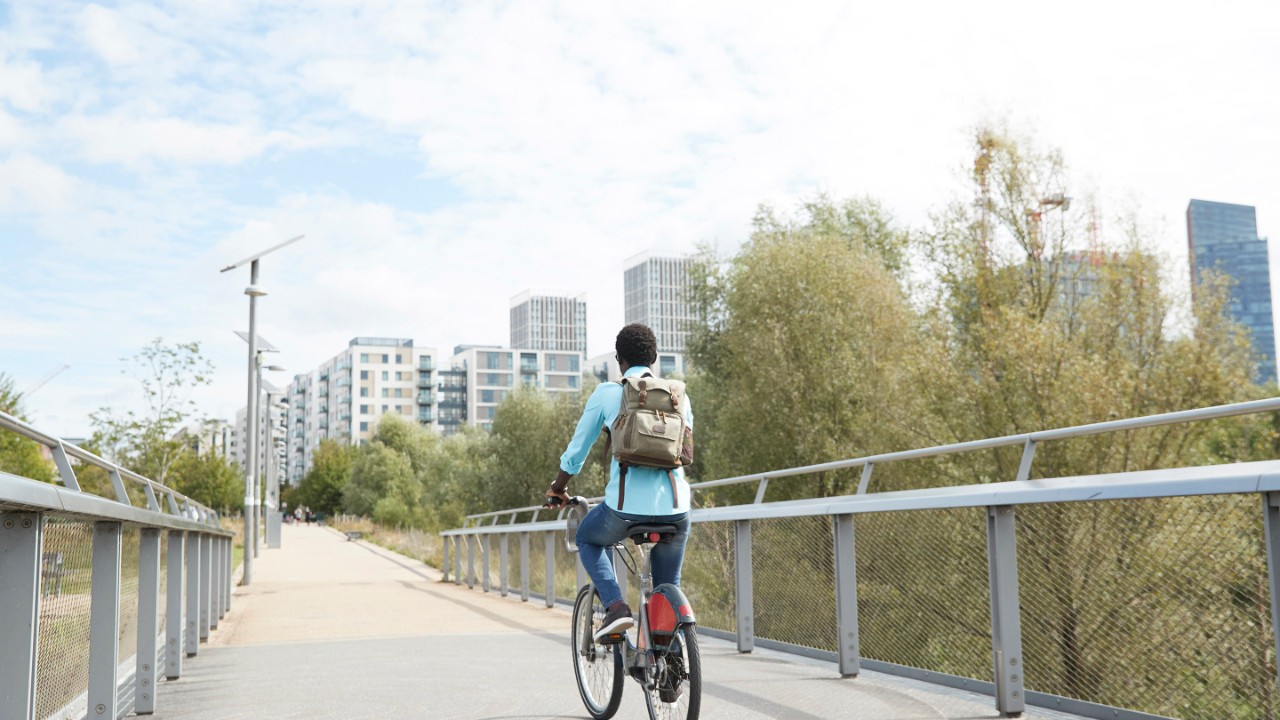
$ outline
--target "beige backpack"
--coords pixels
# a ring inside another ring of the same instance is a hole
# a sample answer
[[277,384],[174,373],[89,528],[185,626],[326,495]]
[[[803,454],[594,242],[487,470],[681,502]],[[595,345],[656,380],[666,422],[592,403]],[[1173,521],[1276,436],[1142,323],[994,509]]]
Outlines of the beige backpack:
[[646,373],[645,375],[624,377],[620,382],[623,388],[620,412],[610,431],[611,452],[620,465],[618,510],[623,510],[626,475],[629,466],[653,467],[667,470],[674,498],[677,492],[673,469],[691,465],[693,458],[692,428],[684,420],[685,384],[679,381],[656,378]]

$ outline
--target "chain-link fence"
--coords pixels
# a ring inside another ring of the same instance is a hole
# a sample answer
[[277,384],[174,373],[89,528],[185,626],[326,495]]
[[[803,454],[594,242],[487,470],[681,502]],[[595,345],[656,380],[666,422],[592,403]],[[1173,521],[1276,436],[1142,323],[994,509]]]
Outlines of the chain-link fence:
[[836,646],[834,578],[832,526],[828,517],[800,517],[752,521],[752,538],[753,611],[755,632],[757,637],[833,652]]
[[992,662],[985,510],[979,507],[942,510],[858,514],[855,518],[859,629],[862,657],[975,679],[991,680]]
[[736,622],[734,592],[734,554],[735,544],[733,523],[694,523],[691,528],[689,542],[686,547],[681,586],[693,607],[700,626],[728,632],[736,632]]
[[90,594],[92,574],[92,523],[46,517],[44,527],[44,545],[42,555],[42,582],[38,645],[36,718],[61,718],[70,716],[62,710],[87,689],[88,681],[90,625]]
[[1275,658],[1260,501],[1256,494],[1033,506],[1018,509],[1019,562],[1024,651],[1028,689],[1071,698],[1190,720],[1229,718],[1259,720],[1277,717]]

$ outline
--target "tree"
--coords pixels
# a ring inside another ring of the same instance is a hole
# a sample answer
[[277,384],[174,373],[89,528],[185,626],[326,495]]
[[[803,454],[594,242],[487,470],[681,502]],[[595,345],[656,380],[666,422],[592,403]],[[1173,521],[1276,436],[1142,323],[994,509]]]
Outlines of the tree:
[[[42,457],[39,445],[10,431],[0,430],[0,471],[18,476],[46,482],[53,482],[55,475],[53,465]],[[0,372],[0,411],[26,421],[21,402],[21,394],[14,391],[12,379]]]
[[[912,434],[908,420],[914,411],[913,359],[922,356],[915,317],[894,272],[901,269],[905,239],[871,202],[835,204],[822,197],[806,205],[799,219],[786,218],[766,207],[757,213],[752,240],[721,271],[704,255],[698,271],[699,300],[711,321],[707,328],[695,330],[691,352],[695,371],[689,386],[696,413],[697,462],[705,476],[721,477],[826,461],[894,448]],[[849,473],[820,477],[805,488],[802,481],[789,481],[770,491],[773,498],[799,492],[823,495],[848,491]]]
[[95,444],[106,453],[106,457],[158,482],[165,483],[170,470],[186,449],[184,443],[173,436],[184,425],[197,417],[196,406],[190,395],[194,388],[211,383],[212,364],[202,356],[197,342],[165,345],[162,338],[156,338],[136,355],[123,361],[130,364],[121,373],[133,375],[141,385],[147,410],[140,414],[130,410],[121,415],[109,408],[102,408],[91,415]]
[[351,447],[332,440],[322,440],[315,453],[311,470],[303,477],[291,502],[296,506],[307,506],[315,512],[333,514],[342,508],[343,490],[351,475],[353,451]]
[[375,439],[357,450],[351,466],[351,473],[343,489],[342,507],[347,512],[358,515],[371,516],[379,501],[393,494],[408,506],[413,498],[412,486],[415,481],[411,464],[407,457]]
[[169,486],[192,499],[218,511],[224,515],[241,511],[243,507],[244,474],[239,465],[215,453],[198,454],[189,449],[179,455],[171,469]]

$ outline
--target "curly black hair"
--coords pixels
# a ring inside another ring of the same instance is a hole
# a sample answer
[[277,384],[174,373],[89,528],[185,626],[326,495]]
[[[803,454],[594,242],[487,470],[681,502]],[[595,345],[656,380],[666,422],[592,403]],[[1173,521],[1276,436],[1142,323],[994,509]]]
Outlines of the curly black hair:
[[615,343],[615,348],[619,361],[625,361],[632,366],[651,366],[657,361],[657,343],[655,335],[648,326],[638,323],[632,323],[622,328],[618,334]]

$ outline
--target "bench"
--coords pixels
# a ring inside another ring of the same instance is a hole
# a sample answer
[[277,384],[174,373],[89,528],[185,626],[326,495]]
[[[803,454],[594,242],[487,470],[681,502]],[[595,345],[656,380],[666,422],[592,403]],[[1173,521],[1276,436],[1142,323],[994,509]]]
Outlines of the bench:
[[363,538],[363,532],[359,531],[347,531],[345,534],[348,541],[359,540]]

